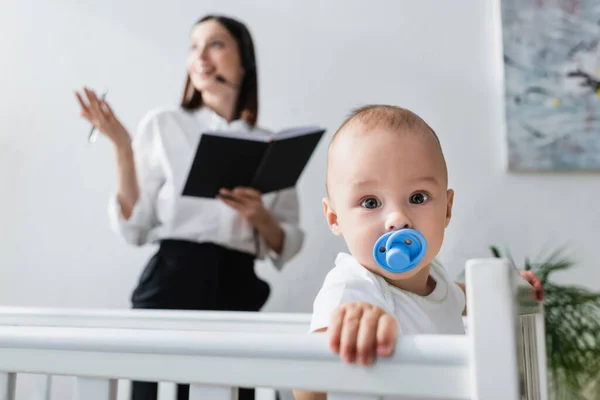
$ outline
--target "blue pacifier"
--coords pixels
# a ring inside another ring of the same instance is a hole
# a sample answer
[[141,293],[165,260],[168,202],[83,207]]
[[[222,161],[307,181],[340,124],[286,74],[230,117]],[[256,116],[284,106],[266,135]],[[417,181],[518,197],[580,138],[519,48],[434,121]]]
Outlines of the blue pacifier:
[[427,247],[426,241],[421,233],[413,229],[407,228],[400,230],[389,232],[381,236],[374,245],[373,253],[376,261],[381,267],[388,271],[395,273],[407,272],[417,266],[425,254]]

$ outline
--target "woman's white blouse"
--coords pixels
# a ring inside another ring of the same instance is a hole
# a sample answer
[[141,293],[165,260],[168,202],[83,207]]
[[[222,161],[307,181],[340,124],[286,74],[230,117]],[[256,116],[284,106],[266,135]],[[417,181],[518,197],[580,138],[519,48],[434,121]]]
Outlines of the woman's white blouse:
[[[245,132],[249,135],[269,135],[267,131],[250,127],[243,119],[229,123],[210,109],[204,107],[194,111],[186,111],[181,108],[159,109],[148,113],[140,122],[132,141],[136,171],[140,193],[129,220],[123,218],[116,193],[112,194],[109,205],[109,214],[112,227],[130,244],[141,245],[167,239],[178,239],[199,242],[212,242],[228,248],[254,254],[256,249],[252,226],[235,210],[218,200],[185,196],[181,196],[202,132],[211,130]],[[259,240],[257,258],[270,257],[276,267],[280,268],[299,251],[303,243],[304,233],[299,226],[299,207],[296,188],[263,195],[263,204],[280,223],[285,235],[281,255],[269,250],[263,238]]]

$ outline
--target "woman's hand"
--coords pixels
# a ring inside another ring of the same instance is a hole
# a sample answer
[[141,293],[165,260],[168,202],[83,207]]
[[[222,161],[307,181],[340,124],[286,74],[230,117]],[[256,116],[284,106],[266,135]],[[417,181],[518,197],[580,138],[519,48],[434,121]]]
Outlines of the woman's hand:
[[221,189],[217,198],[234,209],[252,225],[264,239],[268,247],[278,254],[282,253],[284,244],[285,234],[279,222],[263,205],[261,193],[253,188],[243,187],[238,187],[231,190],[225,189]]
[[124,127],[116,117],[107,103],[98,99],[94,91],[84,88],[84,92],[89,104],[87,104],[79,93],[75,92],[76,96],[81,107],[81,115],[92,124],[101,132],[110,139],[114,146],[116,154],[118,187],[117,198],[120,205],[122,217],[128,220],[132,214],[134,205],[137,203],[139,196],[139,191],[130,136]]
[[75,92],[76,96],[81,107],[81,116],[91,123],[101,132],[111,140],[116,147],[123,148],[130,146],[130,137],[127,131],[115,116],[110,107],[104,100],[99,100],[94,91],[84,87],[84,94],[88,101],[87,105],[80,93]]
[[238,187],[231,190],[225,189],[221,189],[217,198],[236,210],[254,226],[258,226],[262,223],[267,220],[270,214],[265,208],[262,201],[262,194],[258,191],[252,188],[246,187]]

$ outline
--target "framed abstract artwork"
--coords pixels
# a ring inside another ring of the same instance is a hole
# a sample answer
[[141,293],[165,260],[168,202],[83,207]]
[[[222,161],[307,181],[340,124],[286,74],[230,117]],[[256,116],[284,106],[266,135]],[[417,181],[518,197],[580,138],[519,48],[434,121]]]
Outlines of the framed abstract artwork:
[[600,171],[600,0],[499,0],[501,8],[504,65],[509,171]]

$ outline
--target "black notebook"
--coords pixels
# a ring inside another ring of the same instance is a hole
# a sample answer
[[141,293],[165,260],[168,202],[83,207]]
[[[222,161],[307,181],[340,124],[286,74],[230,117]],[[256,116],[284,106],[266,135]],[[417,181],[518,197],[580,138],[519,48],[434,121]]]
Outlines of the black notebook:
[[182,195],[187,196],[215,198],[221,188],[232,189],[239,186],[252,187],[263,193],[267,193],[294,187],[325,131],[324,129],[314,126],[285,129],[269,137],[260,133],[206,132],[202,134]]

